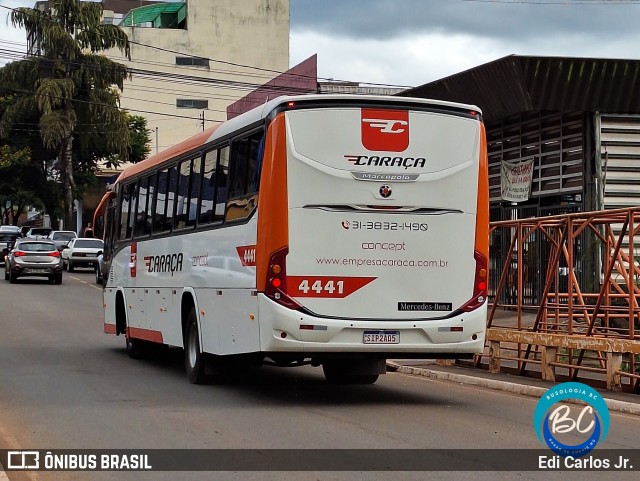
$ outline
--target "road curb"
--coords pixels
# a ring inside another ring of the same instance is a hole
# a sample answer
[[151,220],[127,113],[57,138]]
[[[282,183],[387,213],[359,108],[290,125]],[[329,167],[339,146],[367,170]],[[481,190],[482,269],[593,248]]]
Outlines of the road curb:
[[[437,380],[453,382],[471,385],[539,398],[547,391],[547,389],[535,386],[531,386],[516,383],[461,374],[402,365],[387,360],[387,366],[394,371],[406,374],[424,377]],[[611,411],[635,415],[640,415],[640,403],[634,403],[604,398],[605,402]]]

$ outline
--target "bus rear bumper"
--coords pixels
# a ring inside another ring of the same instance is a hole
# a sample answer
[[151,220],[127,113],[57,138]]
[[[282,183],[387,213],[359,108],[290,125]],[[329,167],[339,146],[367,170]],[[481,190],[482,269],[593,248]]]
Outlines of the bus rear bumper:
[[[445,357],[449,358],[464,357],[484,351],[487,311],[487,303],[474,311],[450,318],[437,320],[367,320],[323,318],[288,309],[261,295],[259,299],[261,352],[334,353],[369,353],[381,356],[387,354],[394,357],[405,354],[412,358]],[[365,343],[365,334],[369,334],[366,341],[370,341],[372,332],[394,335],[382,335],[382,343]]]

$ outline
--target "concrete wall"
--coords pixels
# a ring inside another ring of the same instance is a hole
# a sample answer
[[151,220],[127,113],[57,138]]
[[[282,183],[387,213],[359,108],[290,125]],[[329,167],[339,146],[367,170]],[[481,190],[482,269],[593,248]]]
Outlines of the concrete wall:
[[[156,153],[156,126],[158,151],[163,150],[197,133],[202,131],[202,109],[176,107],[176,99],[206,99],[209,103],[205,115],[205,126],[209,127],[225,119],[227,106],[278,74],[221,63],[215,60],[282,72],[289,68],[289,0],[188,0],[187,30],[132,27],[124,28],[132,44],[131,53],[132,61],[128,62],[118,51],[110,51],[109,56],[131,68],[164,73],[168,75],[195,76],[204,80],[198,81],[170,78],[158,79],[156,75],[133,74],[132,80],[125,84],[121,105],[133,114],[145,115],[152,133],[152,153]],[[211,59],[209,67],[176,66],[176,54],[137,44],[143,44]],[[161,114],[172,114],[181,117],[171,117]]]

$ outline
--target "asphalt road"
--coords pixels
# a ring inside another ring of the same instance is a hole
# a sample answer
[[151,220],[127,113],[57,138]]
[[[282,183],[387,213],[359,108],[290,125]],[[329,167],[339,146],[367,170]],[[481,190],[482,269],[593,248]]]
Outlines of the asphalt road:
[[[0,280],[0,449],[196,449],[224,448],[261,449],[338,449],[509,448],[541,448],[531,424],[537,399],[480,388],[389,373],[372,386],[334,386],[326,384],[320,368],[258,368],[237,382],[224,385],[191,386],[185,378],[181,349],[164,350],[146,360],[131,360],[124,351],[124,338],[102,334],[102,289],[95,285],[91,270],[65,274],[61,287],[37,280],[25,280],[13,285]],[[10,481],[26,479],[212,479],[343,480],[484,479],[550,479],[584,479],[584,473],[524,473],[420,472],[257,472],[49,473],[37,472],[21,473],[7,472]],[[640,417],[612,413],[610,431],[603,448],[639,448]],[[620,479],[620,473],[598,473],[598,479]]]

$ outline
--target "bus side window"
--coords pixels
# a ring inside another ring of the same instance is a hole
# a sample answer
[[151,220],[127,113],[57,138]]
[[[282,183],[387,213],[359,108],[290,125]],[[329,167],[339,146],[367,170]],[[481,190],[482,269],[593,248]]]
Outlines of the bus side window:
[[222,221],[224,219],[226,202],[228,195],[228,189],[230,146],[225,146],[220,151],[218,168],[217,168],[215,185],[216,183],[215,197],[216,195],[214,218],[214,222]]
[[186,227],[189,213],[189,183],[191,171],[191,160],[180,162],[178,172],[178,188],[176,200],[177,200],[177,204],[174,228],[178,229]]
[[163,231],[169,231],[172,229],[175,210],[175,204],[177,189],[177,170],[175,166],[169,169],[168,174],[167,200],[166,204],[165,213],[166,218],[163,227]]
[[156,198],[153,230],[155,234],[163,231],[166,220],[166,210],[168,180],[168,169],[164,169],[158,173],[158,181],[156,193]]
[[202,192],[200,204],[199,224],[206,224],[211,223],[214,219],[214,203],[216,172],[216,167],[218,154],[218,150],[214,149],[206,152],[204,164],[202,188]]
[[265,139],[263,135],[261,134],[252,136],[249,140],[250,143],[249,148],[249,159],[247,173],[247,184],[246,195],[252,195],[258,192],[259,179],[264,149],[264,143]]
[[120,206],[121,210],[119,239],[127,239],[131,238],[132,232],[133,219],[135,215],[133,211],[135,208],[135,183],[131,183],[123,186]]
[[190,189],[189,200],[188,215],[186,223],[187,226],[195,226],[197,217],[199,197],[201,189],[202,179],[202,161],[201,157],[193,158],[190,176]]
[[148,178],[143,178],[139,180],[138,199],[135,218],[135,227],[134,236],[137,237],[143,236],[145,232],[148,195]]
[[263,131],[255,133],[248,137],[232,142],[231,153],[229,182],[230,188],[225,217],[226,221],[236,221],[248,218],[256,208],[262,148],[260,147],[264,135]]
[[155,173],[148,178],[148,193],[147,200],[146,217],[145,222],[143,226],[144,230],[144,235],[150,235],[152,231],[154,211],[155,209],[156,187],[157,177]]

